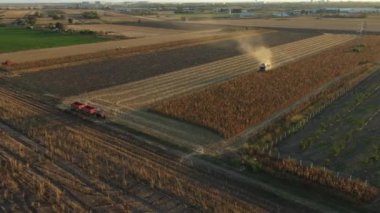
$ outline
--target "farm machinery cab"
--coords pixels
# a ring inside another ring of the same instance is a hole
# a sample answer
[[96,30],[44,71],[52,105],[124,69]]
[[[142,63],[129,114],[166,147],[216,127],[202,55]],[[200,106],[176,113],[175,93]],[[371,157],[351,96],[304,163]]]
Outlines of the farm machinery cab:
[[267,64],[263,63],[259,65],[259,71],[262,72],[267,72],[269,70],[270,66],[270,64]]
[[79,102],[73,102],[70,107],[70,109],[71,111],[80,113],[86,115],[90,116],[94,116],[97,118],[104,119],[107,117],[101,111],[96,108],[97,107],[92,106]]

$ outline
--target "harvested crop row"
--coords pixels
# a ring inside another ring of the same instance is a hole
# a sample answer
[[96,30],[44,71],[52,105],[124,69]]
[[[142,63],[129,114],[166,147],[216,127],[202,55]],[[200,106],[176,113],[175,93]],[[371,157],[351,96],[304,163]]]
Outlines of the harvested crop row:
[[[173,159],[164,157],[150,150],[146,150],[134,144],[131,137],[121,138],[86,125],[66,119],[54,110],[49,110],[45,105],[32,102],[11,92],[6,92],[0,89],[0,106],[7,110],[0,111],[0,119],[21,131],[30,138],[40,143],[40,147],[44,147],[50,155],[68,162],[75,164],[75,169],[98,181],[104,180],[122,194],[142,197],[141,200],[149,204],[150,199],[159,198],[151,203],[154,208],[167,212],[170,206],[176,204],[175,209],[170,208],[170,210],[180,212],[193,210],[197,208],[212,209],[219,212],[227,211],[266,212],[251,202],[238,198],[231,195],[229,191],[223,191],[213,185],[216,180],[209,182],[209,177],[200,179],[203,174],[193,171],[189,177],[189,168]],[[143,193],[151,193],[153,197],[144,197]],[[142,187],[136,188],[136,183]]]
[[247,165],[252,166],[252,164],[248,162],[256,161],[256,164],[258,164],[265,170],[272,173],[278,172],[283,174],[281,175],[292,175],[297,176],[311,183],[319,184],[325,186],[338,190],[349,195],[353,198],[358,201],[364,202],[368,202],[374,200],[377,195],[377,189],[360,180],[352,179],[347,179],[349,178],[335,176],[333,172],[325,169],[321,167],[305,166],[299,164],[296,160],[292,159],[277,159],[268,155],[259,153],[252,149],[251,148],[248,155],[255,156],[253,160],[251,159],[247,162],[243,162]]
[[[84,212],[84,210],[80,204],[70,199],[65,193],[46,178],[41,176],[33,171],[31,162],[26,161],[20,157],[27,155],[25,147],[17,146],[17,142],[0,130],[0,139],[1,143],[0,148],[0,204],[2,211],[9,212],[38,212],[43,210],[50,211],[67,211]],[[13,145],[15,149],[20,153],[16,156],[8,147]]]
[[[255,73],[238,78],[196,93],[190,94],[185,96],[160,103],[152,106],[152,110],[166,115],[174,117],[209,128],[228,138],[240,133],[249,127],[257,124],[275,112],[285,108],[299,99],[330,80],[357,67],[367,67],[369,62],[377,61],[380,57],[380,37],[372,36],[368,36],[348,43],[333,49],[327,50],[309,58],[280,67],[268,73]],[[360,44],[365,44],[364,48],[358,52],[351,49]]]

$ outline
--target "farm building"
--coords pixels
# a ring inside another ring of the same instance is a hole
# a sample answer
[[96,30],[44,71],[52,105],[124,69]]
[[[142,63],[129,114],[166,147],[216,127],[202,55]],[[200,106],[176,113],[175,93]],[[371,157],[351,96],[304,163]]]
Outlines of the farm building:
[[339,11],[341,13],[380,13],[380,8],[340,8]]
[[318,12],[331,13],[380,13],[380,8],[322,8],[318,10]]
[[243,12],[239,14],[240,18],[248,18],[256,16],[255,15],[255,13],[251,12]]
[[279,12],[274,12],[273,11],[272,16],[277,17],[289,17],[290,16],[288,12],[285,12],[281,11]]

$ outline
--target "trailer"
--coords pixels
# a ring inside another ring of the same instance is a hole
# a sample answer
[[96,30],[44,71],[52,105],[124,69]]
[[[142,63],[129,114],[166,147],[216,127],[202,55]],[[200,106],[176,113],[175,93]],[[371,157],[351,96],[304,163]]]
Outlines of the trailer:
[[76,101],[71,104],[71,111],[72,111],[89,116],[94,116],[97,118],[105,119],[107,117],[101,111],[96,108],[97,107],[92,106],[79,102]]
[[0,64],[3,66],[11,66],[16,65],[16,62],[9,60],[7,60],[3,62]]

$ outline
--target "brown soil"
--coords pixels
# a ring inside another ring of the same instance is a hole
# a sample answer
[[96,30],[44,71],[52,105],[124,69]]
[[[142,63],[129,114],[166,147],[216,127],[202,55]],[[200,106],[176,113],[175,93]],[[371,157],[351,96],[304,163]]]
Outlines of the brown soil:
[[[213,61],[242,54],[236,41],[232,40],[227,40],[218,42],[171,50],[149,53],[150,54],[132,56],[127,58],[111,59],[101,62],[81,65],[74,67],[70,67],[47,71],[32,73],[27,73],[10,80],[13,85],[40,93],[48,93],[60,96],[70,96],[121,84],[140,80],[158,75],[175,71],[184,68],[207,63]],[[250,42],[254,45],[259,45],[264,44],[269,47],[313,36],[316,34],[274,32],[262,36],[253,36]]]

